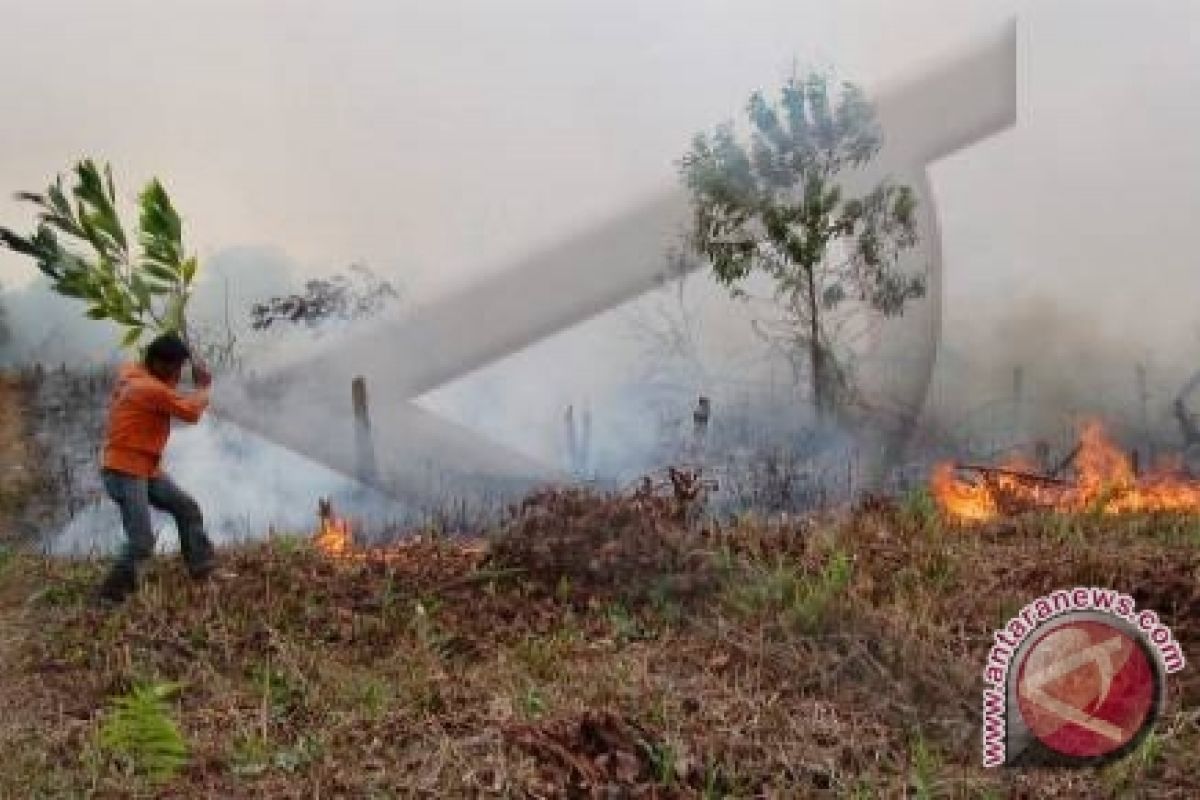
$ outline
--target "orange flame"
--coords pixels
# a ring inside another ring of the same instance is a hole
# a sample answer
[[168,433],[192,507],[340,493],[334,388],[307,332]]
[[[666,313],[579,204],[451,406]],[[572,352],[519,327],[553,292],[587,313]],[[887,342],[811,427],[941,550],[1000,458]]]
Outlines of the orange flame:
[[350,557],[353,549],[353,539],[351,526],[348,520],[335,516],[331,507],[323,504],[320,515],[321,528],[314,539],[314,544],[320,552],[332,558],[345,558]]
[[1166,511],[1200,513],[1200,482],[1182,477],[1167,464],[1142,478],[1136,475],[1130,458],[1111,441],[1098,421],[1089,421],[1081,429],[1079,450],[1074,460],[1075,483],[1056,483],[1039,479],[1035,474],[1021,474],[1029,468],[1016,462],[1005,465],[1009,472],[995,472],[977,483],[957,478],[954,464],[944,463],[936,466],[930,478],[930,489],[941,510],[947,517],[964,522],[984,522],[1000,516],[1006,510],[1046,509],[1065,512],[1091,510],[1106,514]]
[[935,467],[929,484],[935,499],[945,514],[959,520],[966,522],[984,522],[996,516],[998,512],[995,500],[986,486],[973,484],[955,478],[953,464],[943,463]]
[[[361,546],[355,542],[352,522],[336,515],[330,501],[322,499],[317,510],[321,526],[312,539],[316,550],[328,558],[344,563],[384,562],[396,564],[413,553],[421,554],[419,548],[431,541],[419,533],[413,533],[400,540],[381,546]],[[451,547],[455,553],[475,559],[482,559],[486,553],[486,544],[480,540],[456,542]]]

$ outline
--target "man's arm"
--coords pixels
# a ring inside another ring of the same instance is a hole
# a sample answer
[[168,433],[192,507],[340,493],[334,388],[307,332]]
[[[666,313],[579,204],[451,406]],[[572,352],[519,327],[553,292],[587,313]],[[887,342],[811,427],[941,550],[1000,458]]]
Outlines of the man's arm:
[[191,393],[182,393],[159,381],[148,393],[147,399],[154,408],[190,424],[194,424],[199,421],[210,402],[209,388],[212,382],[211,375],[203,365],[193,363],[193,380],[198,388]]
[[171,416],[191,424],[198,422],[209,404],[210,399],[208,388],[202,388],[190,393],[181,393],[165,385],[160,389],[155,389],[149,399],[156,409],[166,412]]

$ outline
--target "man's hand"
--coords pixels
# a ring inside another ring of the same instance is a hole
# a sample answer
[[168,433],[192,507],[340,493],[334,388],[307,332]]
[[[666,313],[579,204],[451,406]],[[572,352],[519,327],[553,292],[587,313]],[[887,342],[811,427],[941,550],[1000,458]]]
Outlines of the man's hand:
[[202,389],[206,389],[212,384],[212,377],[211,373],[203,363],[193,360],[192,365],[192,375],[193,383],[198,387]]

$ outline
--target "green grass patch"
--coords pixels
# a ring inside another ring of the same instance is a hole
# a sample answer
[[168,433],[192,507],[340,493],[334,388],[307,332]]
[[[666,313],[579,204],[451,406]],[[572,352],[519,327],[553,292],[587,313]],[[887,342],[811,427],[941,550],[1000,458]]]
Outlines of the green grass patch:
[[831,553],[824,567],[815,574],[805,573],[799,565],[781,560],[769,565],[753,565],[746,573],[727,584],[724,597],[727,604],[740,613],[747,615],[769,611],[780,612],[788,624],[807,630],[818,628],[825,622],[829,609],[849,584],[852,574],[852,563],[849,554],[839,550]]
[[145,778],[154,783],[162,783],[171,780],[188,762],[188,746],[173,717],[166,701],[179,692],[180,684],[155,682],[136,686],[128,693],[111,700],[99,732],[100,749],[128,772]]
[[562,673],[563,663],[571,648],[571,640],[567,635],[560,633],[548,635],[528,635],[516,643],[512,648],[511,652],[514,659],[533,680],[545,682],[556,680]]
[[923,532],[940,532],[942,519],[935,498],[925,486],[910,490],[904,495],[900,503],[900,511],[902,519],[907,525]]
[[940,782],[940,774],[944,767],[943,761],[939,754],[934,750],[922,736],[918,736],[912,746],[910,757],[913,797],[919,800],[932,800],[939,796]]
[[16,557],[14,551],[10,548],[0,543],[0,578],[4,577],[14,562]]

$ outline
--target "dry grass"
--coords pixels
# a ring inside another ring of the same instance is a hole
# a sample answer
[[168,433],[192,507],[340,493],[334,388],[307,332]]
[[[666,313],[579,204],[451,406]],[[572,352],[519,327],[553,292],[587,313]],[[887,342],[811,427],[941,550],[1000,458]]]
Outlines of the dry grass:
[[[1134,757],[1099,772],[992,773],[978,767],[980,673],[992,629],[1036,593],[1082,583],[1125,588],[1171,623],[1189,656],[1200,639],[1200,527],[1188,520],[1031,519],[979,532],[944,528],[916,502],[772,529],[754,520],[695,534],[668,508],[638,506],[639,519],[619,499],[572,497],[544,500],[509,535],[608,525],[636,538],[653,529],[673,543],[665,550],[638,544],[632,562],[622,561],[624,535],[600,537],[611,570],[602,581],[586,551],[573,559],[522,555],[528,542],[495,547],[490,557],[452,543],[414,542],[389,558],[333,563],[299,540],[281,539],[225,553],[239,579],[223,585],[193,585],[174,561],[157,562],[137,599],[111,613],[90,608],[85,601],[100,565],[12,556],[0,577],[0,632],[17,631],[5,672],[0,742],[9,759],[0,775],[0,797],[454,797],[458,796],[811,797],[1200,797],[1200,731],[1195,713],[1200,687],[1194,667],[1171,678],[1167,714],[1155,738]],[[190,747],[189,765],[165,785],[155,785],[100,748],[97,735],[109,699],[147,682],[180,683],[171,709]],[[683,563],[706,578],[682,586],[674,580]],[[632,578],[618,571],[623,562],[637,565]]]
[[0,543],[11,537],[11,531],[6,522],[16,517],[38,484],[33,455],[25,422],[24,408],[26,404],[25,389],[19,377],[0,373]]
[[[1161,613],[1194,661],[1200,639],[1200,521],[1186,518],[1025,517],[974,531],[944,526],[922,496],[779,527],[749,517],[722,527],[696,528],[686,496],[644,488],[626,498],[560,490],[537,493],[490,539],[488,553],[451,543],[416,542],[383,557],[331,562],[303,540],[283,538],[225,553],[239,579],[224,585],[193,585],[173,561],[158,561],[138,597],[116,612],[97,611],[86,602],[102,564],[48,560],[4,548],[7,518],[37,487],[31,473],[15,471],[0,487],[0,749],[0,797],[293,797],[622,796],[645,797],[1200,797],[1200,679],[1194,666],[1169,679],[1167,712],[1156,733],[1133,756],[1100,771],[987,772],[978,767],[980,674],[992,630],[1035,595],[1072,585],[1112,585]],[[188,764],[162,784],[101,743],[113,703],[138,686],[180,685],[167,706],[187,742]],[[16,414],[0,414],[0,465],[30,464],[30,444]],[[0,410],[21,403],[19,385],[0,379]]]

